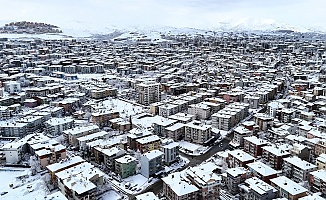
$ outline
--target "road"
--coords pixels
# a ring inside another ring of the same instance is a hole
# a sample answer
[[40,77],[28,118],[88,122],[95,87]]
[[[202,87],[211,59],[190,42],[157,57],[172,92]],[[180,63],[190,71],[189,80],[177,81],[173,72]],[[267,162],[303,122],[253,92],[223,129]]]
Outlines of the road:
[[190,156],[185,154],[181,152],[180,151],[180,155],[189,159],[190,161],[189,166],[192,167],[200,164],[204,161],[208,159],[218,152],[221,151],[223,151],[228,148],[229,141],[230,142],[233,138],[233,133],[231,137],[232,138],[225,138],[220,142],[214,146],[208,151],[204,154],[199,156]]

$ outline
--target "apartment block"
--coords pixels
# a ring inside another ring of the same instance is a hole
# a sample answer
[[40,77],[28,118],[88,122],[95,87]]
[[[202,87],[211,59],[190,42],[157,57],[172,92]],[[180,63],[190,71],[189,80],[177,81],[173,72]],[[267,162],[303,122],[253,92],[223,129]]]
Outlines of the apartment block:
[[136,142],[136,149],[140,151],[141,153],[145,153],[154,150],[159,150],[160,148],[160,142],[161,144],[160,138],[156,135],[150,135],[145,137],[137,139]]
[[153,150],[143,154],[141,157],[141,174],[147,178],[151,177],[163,169],[163,159],[164,153],[161,151],[157,150]]
[[292,200],[297,200],[302,197],[307,196],[307,189],[306,189],[297,183],[291,180],[284,176],[280,176],[271,180],[271,184],[274,188],[278,190],[277,195],[277,197]]
[[268,141],[263,139],[260,139],[255,136],[251,136],[249,137],[244,137],[244,151],[252,156],[254,156],[256,159],[258,156],[262,156],[262,147],[267,145],[268,143]]
[[211,130],[211,125],[206,125],[202,124],[198,121],[194,121],[185,125],[185,140],[190,142],[199,144],[203,144],[207,142],[211,139],[212,135]]
[[133,175],[136,173],[136,158],[133,157],[129,155],[125,155],[125,156],[115,159],[115,172],[120,175],[121,178],[123,179]]
[[255,158],[247,153],[241,150],[233,150],[228,152],[228,164],[229,168],[243,167],[247,167],[247,164],[254,162],[254,160]]
[[291,154],[288,152],[282,149],[272,146],[265,146],[263,147],[262,148],[262,154],[263,162],[269,166],[276,170],[281,170],[282,168],[283,163],[283,159],[290,156]]
[[149,105],[153,103],[157,102],[161,100],[161,87],[160,83],[152,82],[145,82],[137,85],[137,90],[139,95],[138,99],[138,103],[145,105]]
[[64,131],[73,128],[74,124],[74,119],[70,117],[65,117],[67,118],[53,118],[48,120],[44,122],[45,128],[45,132],[53,136],[57,136],[62,134],[63,132]]
[[185,179],[184,180],[183,176],[181,172],[176,172],[171,174],[170,174],[166,177],[162,178],[163,184],[163,193],[165,197],[169,200],[185,200],[183,199],[192,200],[200,200],[200,190],[194,185],[189,182]]

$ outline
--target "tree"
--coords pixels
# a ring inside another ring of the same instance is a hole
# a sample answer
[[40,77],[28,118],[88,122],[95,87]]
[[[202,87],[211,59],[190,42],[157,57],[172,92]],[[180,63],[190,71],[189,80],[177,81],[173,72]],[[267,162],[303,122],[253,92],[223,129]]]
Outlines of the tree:
[[33,156],[31,156],[29,161],[30,167],[31,165],[32,175],[34,175],[40,171],[41,171],[41,168],[39,163],[35,155]]

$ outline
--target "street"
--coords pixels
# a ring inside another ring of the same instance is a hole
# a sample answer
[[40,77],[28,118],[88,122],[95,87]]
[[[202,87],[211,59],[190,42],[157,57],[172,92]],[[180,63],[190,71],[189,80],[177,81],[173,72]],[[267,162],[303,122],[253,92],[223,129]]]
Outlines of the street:
[[223,151],[228,148],[228,145],[231,140],[232,140],[233,136],[233,134],[232,133],[231,138],[225,138],[219,143],[215,145],[208,151],[204,154],[199,156],[190,156],[185,154],[181,152],[180,151],[180,155],[189,159],[190,161],[189,166],[192,167],[200,164],[204,161],[211,157],[215,154],[220,151]]

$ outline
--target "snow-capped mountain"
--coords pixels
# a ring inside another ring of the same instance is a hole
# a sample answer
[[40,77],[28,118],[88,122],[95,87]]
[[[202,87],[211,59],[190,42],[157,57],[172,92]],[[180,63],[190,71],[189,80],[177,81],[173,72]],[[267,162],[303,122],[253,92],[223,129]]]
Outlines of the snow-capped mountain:
[[247,17],[249,18],[245,18],[237,20],[228,21],[220,22],[216,25],[215,29],[225,31],[272,31],[285,30],[306,33],[304,32],[309,32],[312,30],[302,27],[300,27],[280,22],[270,19],[266,19],[264,20],[251,18]]

